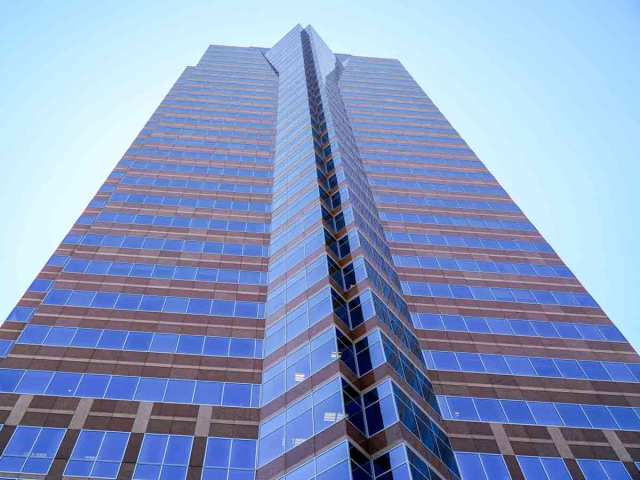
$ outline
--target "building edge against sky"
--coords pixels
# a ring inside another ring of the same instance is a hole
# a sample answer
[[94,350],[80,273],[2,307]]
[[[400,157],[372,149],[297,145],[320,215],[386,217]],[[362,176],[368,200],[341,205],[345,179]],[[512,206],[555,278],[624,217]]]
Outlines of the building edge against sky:
[[443,479],[613,479],[640,478],[640,364],[636,353],[560,259],[397,60],[334,54],[313,29],[296,26],[271,48],[210,46],[196,67],[186,69],[0,329],[0,421],[0,475],[15,478],[194,478],[234,480],[282,478]]

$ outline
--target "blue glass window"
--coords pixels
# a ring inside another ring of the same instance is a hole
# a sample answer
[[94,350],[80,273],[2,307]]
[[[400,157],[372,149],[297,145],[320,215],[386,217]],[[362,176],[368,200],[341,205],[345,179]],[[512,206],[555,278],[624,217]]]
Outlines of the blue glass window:
[[76,391],[76,396],[90,398],[100,398],[104,397],[108,385],[111,377],[109,375],[91,374],[84,374]]
[[529,402],[529,406],[534,417],[536,423],[541,425],[558,426],[563,425],[563,421],[558,412],[555,405],[553,403],[541,402]]
[[18,343],[24,343],[38,345],[42,344],[44,340],[47,336],[51,327],[43,325],[26,325],[20,335],[18,339]]
[[503,335],[511,335],[514,333],[510,323],[507,319],[497,318],[487,318],[486,322],[492,334]]
[[230,339],[229,356],[233,357],[250,358],[254,357],[255,353],[255,343],[253,339],[231,338]]
[[129,437],[129,433],[121,432],[82,430],[77,440],[64,472],[65,476],[89,478],[103,478],[112,479],[116,478],[122,462]]
[[258,464],[263,465],[310,437],[344,418],[344,409],[342,405],[342,392],[341,385],[350,388],[337,378],[319,387],[305,397],[290,405],[279,413],[260,425],[259,456]]
[[0,358],[6,358],[13,344],[13,341],[5,339],[0,339]]
[[539,336],[547,338],[556,338],[560,337],[560,335],[557,328],[558,324],[555,324],[550,322],[536,321],[532,321],[533,326]]
[[586,375],[582,369],[579,362],[575,360],[569,359],[554,359],[555,363],[562,376],[566,378],[582,379],[586,378]]
[[466,329],[467,331],[477,333],[489,333],[490,331],[489,327],[485,319],[481,317],[463,317],[467,328]]
[[[251,318],[264,318],[264,304],[255,302],[244,301],[214,300],[180,297],[170,297],[104,292],[57,290],[50,290],[42,303],[46,305],[71,306],[78,306],[96,308],[147,311],[151,312],[186,313],[197,315],[210,315],[235,316]],[[14,309],[10,319],[26,322],[30,317],[26,311]],[[21,315],[24,320],[19,320]]]
[[109,309],[114,308],[117,300],[118,294],[114,293],[102,292],[97,292],[91,305],[94,308],[104,308]]
[[481,421],[490,422],[503,423],[506,421],[506,417],[499,401],[495,399],[480,398],[475,400],[475,404]]
[[583,405],[583,410],[592,426],[596,428],[607,429],[614,429],[618,428],[615,419],[606,407],[598,405]]
[[461,352],[433,351],[423,350],[423,354],[429,369],[471,372],[484,372],[500,374],[510,374],[522,376],[535,376],[557,378],[586,379],[587,375],[584,370],[583,366],[593,375],[602,377],[605,370],[615,381],[630,382],[636,383],[640,380],[640,364],[632,363],[628,364],[617,362],[604,362],[588,360],[556,359],[537,357],[506,356]]
[[622,462],[616,461],[604,460],[600,460],[600,464],[605,472],[608,476],[610,480],[627,480],[631,478],[630,474]]
[[[416,328],[422,329],[446,331],[465,331],[479,333],[488,333],[491,324],[491,333],[501,335],[535,336],[546,338],[562,338],[605,341],[614,342],[625,342],[624,338],[616,327],[612,325],[601,325],[579,324],[533,320],[529,321],[516,319],[501,319],[477,317],[465,317],[433,314],[421,312],[410,314]],[[448,317],[463,319],[463,325],[458,321],[451,323],[444,320]],[[471,287],[477,297],[481,298],[481,292],[475,290],[483,287]],[[486,299],[491,299],[490,291]]]
[[442,315],[442,321],[445,328],[449,331],[466,331],[466,325],[464,321],[463,317],[456,315]]
[[536,372],[539,376],[554,377],[562,377],[559,371],[555,365],[552,359],[531,357],[530,360]]
[[[167,388],[165,394],[165,401],[177,403],[185,403],[189,404],[192,403],[195,387],[195,382],[190,380],[168,379]],[[249,407],[249,404],[245,405]]]
[[467,372],[484,372],[485,368],[480,358],[480,354],[472,353],[460,352],[456,354],[456,355],[460,364],[461,370]]
[[60,267],[62,267],[66,262],[68,258],[68,257],[60,255],[52,255],[47,263],[47,266]]
[[154,402],[158,402],[163,400],[168,380],[159,378],[150,378],[142,377],[139,382],[134,396],[134,400]]
[[502,400],[501,402],[510,423],[529,424],[534,424],[535,422],[528,407],[527,402],[518,400]]
[[71,290],[51,290],[43,300],[42,303],[46,305],[65,305],[68,299],[71,294]]
[[208,315],[211,310],[212,301],[207,299],[190,299],[189,304],[187,310],[188,313],[193,314]]
[[607,460],[578,459],[577,462],[586,480],[631,480],[631,477],[629,473],[622,462]]
[[126,341],[124,345],[124,349],[128,350],[137,351],[148,351],[152,340],[152,334],[145,332],[129,332]]
[[504,461],[504,458],[500,455],[480,454],[482,464],[489,480],[509,480],[511,477]]
[[175,435],[145,434],[143,440],[133,476],[134,480],[182,480],[186,479],[193,438],[187,436]]
[[16,388],[16,393],[31,394],[40,394],[44,393],[50,381],[53,376],[53,372],[39,371],[25,371],[25,372]]
[[45,279],[40,279],[36,278],[31,284],[28,289],[29,292],[47,292],[51,287],[54,281]]
[[611,380],[610,376],[600,362],[594,361],[582,361],[581,365],[587,376],[589,378],[593,380],[605,380],[603,381]]
[[251,384],[227,383],[224,388],[223,397],[223,404],[229,406],[248,407],[252,404],[251,391]]
[[479,418],[472,399],[464,397],[449,397],[448,402],[451,413],[455,420],[478,420]]
[[436,370],[437,369],[453,371],[458,371],[460,368],[456,358],[456,355],[452,352],[431,351],[431,353]]
[[571,480],[571,476],[562,458],[546,457],[540,457],[518,456],[517,460],[526,480]]
[[254,474],[256,455],[256,441],[245,439],[231,439],[225,438],[211,437],[207,439],[202,480],[216,480],[220,479],[241,480],[253,480]]
[[11,312],[7,318],[7,321],[12,321],[24,323],[28,323],[34,314],[35,314],[36,310],[35,308],[29,307],[16,306]]
[[142,295],[136,294],[125,294],[123,293],[119,295],[115,305],[115,309],[130,310],[134,311],[139,309],[140,304],[142,299]]
[[203,346],[205,337],[201,336],[191,335],[180,335],[177,347],[177,353],[190,354],[194,354],[198,355],[202,353]]
[[101,331],[93,329],[79,328],[71,341],[71,345],[76,347],[91,348],[95,348],[100,338]]
[[81,374],[77,373],[63,372],[55,372],[45,392],[47,395],[66,396],[73,396],[81,379]]
[[48,345],[59,346],[66,346],[70,345],[72,339],[75,334],[76,329],[69,327],[52,327],[44,343]]
[[[496,287],[468,287],[476,300],[489,301],[516,302],[547,305],[577,306],[591,308],[598,306],[589,295],[570,292],[536,291]],[[401,285],[403,292],[409,295],[418,296],[451,298],[455,287],[466,287],[462,285],[453,285],[437,283],[408,282],[403,281]],[[464,294],[458,298],[466,298],[466,288]],[[381,215],[384,217],[384,211]]]
[[507,363],[513,375],[534,376],[536,373],[529,359],[525,357],[505,356],[505,360]]
[[98,343],[97,348],[121,350],[123,348],[128,335],[128,331],[108,330],[103,330],[102,334]]
[[165,297],[152,295],[145,295],[142,300],[140,306],[140,310],[143,311],[160,312],[163,310],[163,306],[165,301]]
[[[617,428],[630,431],[640,431],[640,417],[634,408],[628,407],[588,405],[510,400],[499,400],[502,407],[507,417],[506,423],[547,425],[552,426],[565,426],[577,428]],[[437,398],[444,417],[454,420],[477,420],[473,414],[472,406],[477,406],[482,399],[468,397],[451,396]],[[485,413],[491,404],[486,402],[483,406]]]
[[510,480],[511,477],[502,456],[503,455],[479,453],[455,452],[455,456],[460,470],[462,480]]
[[0,458],[0,471],[17,473],[46,475],[52,464],[66,431],[60,428],[45,428],[25,426],[17,426]]
[[462,452],[456,452],[456,458],[460,471],[462,480],[487,480],[486,474],[483,469],[479,454]]
[[157,333],[153,335],[153,339],[150,346],[150,351],[162,353],[175,353],[178,345],[179,335],[175,334],[167,333]]
[[640,430],[640,419],[633,409],[626,407],[610,406],[608,408],[618,424],[622,429],[629,430]]
[[510,374],[511,372],[507,363],[503,356],[499,355],[483,354],[482,359],[488,373],[499,374]]
[[105,395],[108,398],[123,400],[130,400],[132,399],[138,383],[139,379],[138,377],[116,376],[112,376]]
[[[94,260],[90,262],[84,273],[90,274],[101,275],[107,274],[110,269],[111,264],[110,262]],[[71,260],[70,263],[66,265],[64,271],[68,271],[70,267]]]
[[205,381],[197,381],[194,397],[194,403],[201,405],[221,405],[222,403],[223,382]]
[[590,428],[591,426],[588,419],[580,406],[576,404],[567,404],[559,403],[555,405],[566,426]]
[[624,363],[614,362],[601,362],[609,375],[614,381],[623,382],[635,382],[637,381],[631,370]]

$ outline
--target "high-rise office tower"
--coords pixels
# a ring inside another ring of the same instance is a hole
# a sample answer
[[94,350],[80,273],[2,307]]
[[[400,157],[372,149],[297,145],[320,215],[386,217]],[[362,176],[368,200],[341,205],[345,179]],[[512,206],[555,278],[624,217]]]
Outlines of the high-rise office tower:
[[186,69],[0,329],[0,476],[8,478],[74,478],[250,480],[383,480],[619,479],[640,478],[640,361],[634,350],[398,61],[333,53],[313,29],[297,26],[270,49],[210,46],[197,66]]

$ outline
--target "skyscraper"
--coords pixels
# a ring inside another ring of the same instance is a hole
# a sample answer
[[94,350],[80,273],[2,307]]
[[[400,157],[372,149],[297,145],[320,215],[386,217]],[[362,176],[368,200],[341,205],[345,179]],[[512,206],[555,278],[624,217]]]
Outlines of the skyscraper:
[[186,69],[4,323],[0,335],[0,476],[10,478],[73,478],[250,480],[549,479],[617,480],[640,477],[640,360],[630,345],[398,61],[333,53],[312,28],[295,27],[271,48],[210,46],[197,66]]

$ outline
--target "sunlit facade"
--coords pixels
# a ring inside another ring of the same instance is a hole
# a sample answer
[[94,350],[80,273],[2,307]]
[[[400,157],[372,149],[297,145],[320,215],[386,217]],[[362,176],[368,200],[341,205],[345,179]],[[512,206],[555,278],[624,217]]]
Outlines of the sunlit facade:
[[563,479],[610,480],[640,478],[640,362],[637,354],[543,238],[398,61],[334,53],[312,28],[296,26],[271,48],[210,46],[196,66],[185,70],[0,329],[0,478],[66,478],[252,480],[426,480]]

